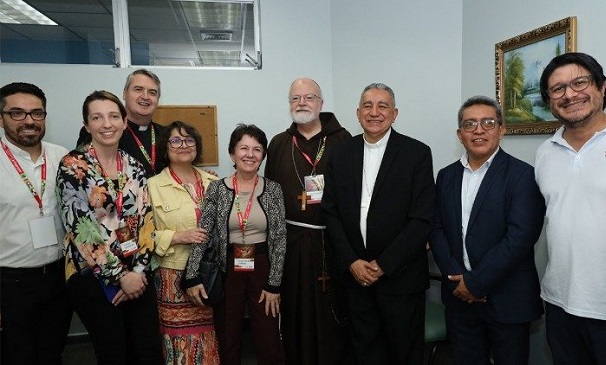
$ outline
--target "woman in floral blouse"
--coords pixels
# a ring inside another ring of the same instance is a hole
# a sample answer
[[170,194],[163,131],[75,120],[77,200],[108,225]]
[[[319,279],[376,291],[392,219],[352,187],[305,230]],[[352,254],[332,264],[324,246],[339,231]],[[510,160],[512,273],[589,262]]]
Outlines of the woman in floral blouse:
[[57,176],[57,192],[66,233],[66,274],[70,296],[75,310],[90,334],[99,364],[162,364],[161,345],[158,328],[158,313],[150,269],[151,256],[154,248],[151,206],[148,201],[145,174],[142,165],[124,152],[118,149],[119,140],[126,127],[126,110],[118,98],[108,91],[95,91],[85,99],[83,107],[84,125],[92,137],[92,142],[81,151],[73,150],[62,159]]

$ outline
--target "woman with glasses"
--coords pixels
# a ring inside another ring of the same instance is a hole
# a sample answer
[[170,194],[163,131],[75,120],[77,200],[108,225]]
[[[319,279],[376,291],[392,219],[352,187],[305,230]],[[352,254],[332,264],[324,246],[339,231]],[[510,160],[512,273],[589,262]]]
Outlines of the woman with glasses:
[[[224,285],[225,297],[213,307],[215,324],[220,346],[221,364],[241,364],[241,332],[246,306],[250,320],[258,364],[283,364],[283,356],[279,333],[280,289],[286,246],[285,212],[283,194],[279,184],[258,175],[258,170],[267,152],[267,139],[264,132],[254,125],[239,124],[231,135],[228,149],[236,171],[230,176],[210,183],[203,210],[201,225],[209,232],[218,231],[218,250],[219,264],[225,276]],[[207,241],[200,245],[194,245],[187,268],[185,286],[190,297],[200,305],[207,295],[205,289],[196,276]]]
[[212,307],[204,305],[198,307],[181,287],[181,282],[192,245],[206,240],[207,232],[198,225],[202,214],[201,209],[208,185],[216,177],[194,166],[202,162],[202,143],[201,136],[195,128],[181,121],[175,121],[169,125],[159,140],[158,147],[159,156],[167,166],[157,175],[149,179],[149,193],[153,208],[155,227],[156,257],[160,267],[155,274],[155,280],[160,318],[160,330],[162,338],[165,364],[184,365],[219,364],[218,348],[214,330]]
[[95,351],[98,364],[162,364],[160,337],[158,331],[158,313],[151,273],[151,261],[154,245],[152,236],[154,228],[151,207],[148,203],[145,171],[140,163],[118,148],[120,138],[126,127],[126,109],[115,95],[106,91],[95,91],[85,99],[82,110],[85,129],[91,134],[92,141],[81,150],[72,151],[62,159],[57,176],[57,192],[60,200],[62,220],[66,229],[66,266],[67,288],[75,310],[89,332]]

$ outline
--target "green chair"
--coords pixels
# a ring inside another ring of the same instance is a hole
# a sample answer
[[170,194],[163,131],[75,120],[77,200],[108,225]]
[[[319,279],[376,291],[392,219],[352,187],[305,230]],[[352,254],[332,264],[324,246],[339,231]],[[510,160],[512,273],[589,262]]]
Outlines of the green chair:
[[[447,340],[447,335],[445,319],[445,306],[440,302],[438,303],[429,301],[426,301],[425,326],[425,343],[431,343],[431,349],[428,360],[429,365],[433,364],[435,360],[438,344]],[[441,282],[442,278],[440,274],[430,273],[430,279]]]

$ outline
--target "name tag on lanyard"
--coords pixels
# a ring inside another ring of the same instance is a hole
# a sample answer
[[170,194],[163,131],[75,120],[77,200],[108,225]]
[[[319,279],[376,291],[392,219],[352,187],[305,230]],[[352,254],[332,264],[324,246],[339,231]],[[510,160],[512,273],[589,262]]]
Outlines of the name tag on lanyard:
[[234,271],[254,271],[255,244],[234,244]]

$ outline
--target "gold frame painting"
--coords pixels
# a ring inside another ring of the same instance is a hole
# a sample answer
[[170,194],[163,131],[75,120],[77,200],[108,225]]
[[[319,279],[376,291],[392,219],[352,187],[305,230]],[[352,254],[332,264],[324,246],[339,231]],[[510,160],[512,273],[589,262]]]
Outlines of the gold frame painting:
[[561,125],[555,119],[549,110],[549,106],[544,104],[541,98],[539,83],[542,72],[552,58],[560,54],[576,51],[576,17],[571,16],[522,34],[499,43],[495,44],[495,69],[496,99],[503,106],[504,119],[508,134],[547,134],[552,133]]

